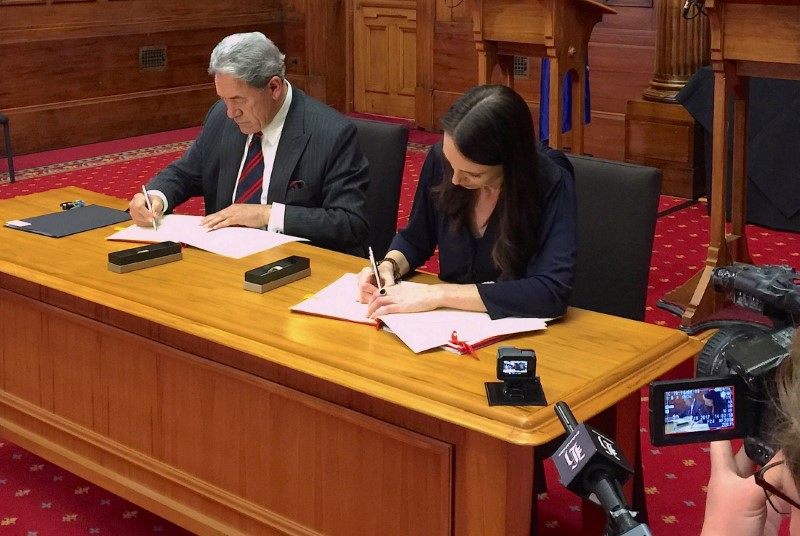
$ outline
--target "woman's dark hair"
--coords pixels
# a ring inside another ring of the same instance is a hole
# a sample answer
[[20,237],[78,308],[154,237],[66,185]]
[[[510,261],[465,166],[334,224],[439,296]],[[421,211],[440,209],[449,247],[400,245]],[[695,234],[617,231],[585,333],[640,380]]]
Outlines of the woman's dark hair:
[[713,413],[716,415],[721,414],[724,410],[726,404],[721,395],[718,391],[711,389],[708,390],[706,390],[703,396],[712,402]]
[[[538,249],[538,231],[541,209],[536,141],[531,113],[521,96],[508,87],[500,85],[485,85],[472,88],[454,103],[441,121],[444,132],[450,136],[461,155],[472,161],[486,166],[503,165],[503,184],[495,210],[498,228],[492,256],[494,262],[501,272],[500,279],[511,279],[523,276],[528,262]],[[453,220],[451,231],[456,232],[468,226],[473,200],[472,191],[452,185],[453,170],[444,157],[445,178],[433,191],[437,208]]]

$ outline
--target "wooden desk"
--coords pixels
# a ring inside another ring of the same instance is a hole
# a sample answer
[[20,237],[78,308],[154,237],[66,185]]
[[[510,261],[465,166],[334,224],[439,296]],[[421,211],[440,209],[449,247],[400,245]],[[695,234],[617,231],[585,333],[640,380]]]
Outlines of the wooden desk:
[[[440,350],[414,356],[394,335],[362,325],[292,313],[287,309],[347,272],[363,268],[365,260],[294,243],[239,260],[187,248],[181,261],[120,275],[106,269],[106,255],[127,245],[103,240],[112,232],[108,227],[57,240],[1,227],[0,280],[0,435],[71,471],[199,534],[458,535],[522,536],[530,534],[534,447],[563,434],[552,408],[488,407],[483,382],[495,380],[496,345],[479,352],[480,361]],[[549,402],[566,400],[580,421],[603,411],[697,352],[700,346],[680,331],[573,309],[566,318],[543,333],[509,339],[506,343],[537,350],[538,370]],[[310,256],[312,276],[262,295],[242,290],[244,271],[292,254]],[[127,202],[75,188],[65,189],[0,201],[0,220],[20,219],[52,211],[66,198],[124,208]],[[631,419],[624,433],[638,438],[638,420]]]
[[588,44],[594,25],[602,20],[603,14],[616,14],[615,10],[595,0],[473,0],[472,14],[473,22],[473,34],[478,54],[478,84],[491,83],[493,70],[499,66],[504,85],[513,86],[513,56],[547,57],[550,61],[549,105],[549,128],[550,146],[563,149],[562,118],[562,93],[564,76],[571,71],[572,134],[571,153],[583,155],[584,137],[584,112],[586,83],[585,68],[587,60]]
[[[800,0],[706,0],[705,5],[711,25],[711,57],[714,74],[714,113],[713,130],[710,235],[705,267],[685,284],[667,295],[667,301],[686,305],[681,324],[688,326],[698,323],[722,307],[724,296],[714,291],[711,277],[713,268],[738,262],[751,263],[746,234],[747,148],[748,87],[750,76],[800,80],[800,47],[797,42],[800,31]],[[726,216],[728,124],[733,120],[730,229],[726,228]],[[733,110],[728,108],[732,100]]]

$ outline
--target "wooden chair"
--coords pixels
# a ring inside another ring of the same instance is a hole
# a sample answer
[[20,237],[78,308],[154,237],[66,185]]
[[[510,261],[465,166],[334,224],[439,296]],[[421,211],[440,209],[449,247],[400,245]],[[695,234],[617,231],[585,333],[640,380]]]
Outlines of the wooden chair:
[[404,125],[357,118],[350,118],[356,126],[361,149],[369,163],[369,173],[370,181],[367,202],[367,210],[370,227],[368,245],[372,247],[376,259],[383,259],[396,232],[398,208],[408,139],[408,128]]
[[15,183],[15,176],[13,162],[13,156],[10,138],[10,134],[9,121],[7,116],[0,113],[0,123],[3,127],[4,136],[6,152],[6,156],[8,163],[8,167],[9,179],[11,183]]

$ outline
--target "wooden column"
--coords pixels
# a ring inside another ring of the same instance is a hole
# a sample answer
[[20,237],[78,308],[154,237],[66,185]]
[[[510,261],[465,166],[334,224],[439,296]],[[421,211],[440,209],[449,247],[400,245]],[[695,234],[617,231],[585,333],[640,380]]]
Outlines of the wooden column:
[[685,85],[697,69],[709,62],[709,31],[707,19],[701,15],[688,21],[680,15],[685,0],[657,0],[657,25],[655,75],[642,97],[647,100],[657,102],[676,103],[675,96]]
[[691,20],[684,19],[681,14],[684,0],[657,0],[657,23],[655,73],[642,98],[628,102],[626,113],[625,161],[661,168],[663,175],[662,193],[687,198],[696,198],[705,194],[702,133],[692,117],[681,105],[676,103],[676,96],[697,69],[709,61],[709,32],[707,18],[701,15]]

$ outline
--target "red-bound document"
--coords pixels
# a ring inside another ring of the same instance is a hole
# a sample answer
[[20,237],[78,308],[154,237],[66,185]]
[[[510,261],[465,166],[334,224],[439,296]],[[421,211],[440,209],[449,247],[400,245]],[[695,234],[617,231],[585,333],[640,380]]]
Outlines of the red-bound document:
[[[468,353],[514,334],[545,329],[547,321],[536,318],[507,318],[492,320],[487,313],[474,312],[449,309],[438,309],[424,312],[389,314],[380,317],[380,322],[403,341],[413,352],[417,353],[437,347],[460,353]],[[357,302],[357,274],[346,274],[339,279],[313,296],[292,307],[292,311],[377,326],[377,322],[366,317],[367,305]],[[398,284],[405,285],[422,285],[406,281]]]
[[415,353],[437,347],[463,354],[467,354],[514,334],[546,329],[545,319],[512,317],[492,320],[487,313],[465,311],[450,309],[438,309],[433,311],[387,315],[381,316],[381,321],[408,345]]

